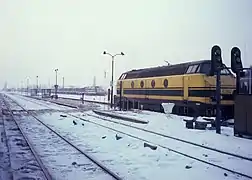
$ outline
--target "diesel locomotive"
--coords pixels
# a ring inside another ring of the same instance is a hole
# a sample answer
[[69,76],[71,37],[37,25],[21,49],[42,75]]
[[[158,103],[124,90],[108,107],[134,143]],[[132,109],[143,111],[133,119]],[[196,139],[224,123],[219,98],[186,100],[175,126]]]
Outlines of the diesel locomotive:
[[[216,116],[216,100],[215,96],[216,84],[216,75],[211,72],[211,60],[203,60],[199,61],[194,61],[172,65],[140,69],[123,72],[117,82],[117,94],[115,97],[115,105],[123,104],[123,107],[134,108],[138,108],[140,104],[145,110],[149,110],[163,112],[162,103],[174,103],[173,113],[180,115],[187,115]],[[224,63],[221,72],[221,109],[222,115],[228,118],[232,118],[234,115],[234,91],[236,88],[236,82],[235,77]]]

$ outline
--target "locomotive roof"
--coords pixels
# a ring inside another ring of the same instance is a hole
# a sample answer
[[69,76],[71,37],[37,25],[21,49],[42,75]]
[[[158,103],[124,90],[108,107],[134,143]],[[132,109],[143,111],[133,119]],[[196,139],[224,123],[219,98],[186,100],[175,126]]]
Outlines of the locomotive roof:
[[212,61],[210,60],[201,60],[199,61],[194,61],[182,63],[172,65],[155,67],[139,69],[136,70],[136,69],[126,72],[121,75],[119,79],[123,78],[123,79],[142,78],[159,76],[174,75],[178,75],[185,74],[186,71],[189,65],[195,65],[209,63]]
[[169,70],[175,68],[175,67],[177,68],[181,67],[182,69],[183,67],[186,68],[190,65],[199,64],[211,62],[211,60],[201,60],[197,61],[193,61],[181,63],[177,64],[161,66],[148,68],[136,69],[134,69],[130,71],[126,72],[127,74],[132,73],[140,73],[142,71],[149,71],[164,70]]

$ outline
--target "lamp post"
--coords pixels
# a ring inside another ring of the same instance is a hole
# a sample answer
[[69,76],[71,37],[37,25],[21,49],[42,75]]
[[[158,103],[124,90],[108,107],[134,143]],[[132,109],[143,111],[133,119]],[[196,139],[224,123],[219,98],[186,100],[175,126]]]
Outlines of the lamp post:
[[55,97],[57,100],[57,91],[58,87],[57,82],[57,75],[58,69],[55,69],[56,77],[55,91]]
[[36,87],[38,91],[38,76],[36,76]]
[[63,76],[62,81],[62,87],[64,90],[64,84],[65,78]]
[[108,55],[112,57],[112,67],[111,72],[112,70],[111,75],[112,73],[111,82],[111,109],[113,106],[113,87],[114,73],[114,59],[116,56],[121,55],[121,56],[125,55],[123,52],[116,54],[113,55],[105,51],[103,53],[104,55]]
[[27,78],[27,97],[29,94],[29,78]]
[[38,95],[38,88],[39,90],[38,81],[38,77],[40,76],[36,76],[36,95]]
[[21,96],[23,93],[23,81],[21,81]]

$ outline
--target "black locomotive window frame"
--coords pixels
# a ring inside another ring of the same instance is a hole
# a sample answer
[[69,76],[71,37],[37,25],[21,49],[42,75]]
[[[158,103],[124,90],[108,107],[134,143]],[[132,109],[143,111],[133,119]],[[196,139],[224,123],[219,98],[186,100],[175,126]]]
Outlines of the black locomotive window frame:
[[190,73],[192,68],[193,68],[193,66],[189,66],[187,69],[186,74]]
[[196,65],[190,65],[187,69],[186,74],[189,74],[196,73],[199,67],[199,64],[194,64]]
[[126,79],[127,73],[126,73],[122,76],[122,80]]

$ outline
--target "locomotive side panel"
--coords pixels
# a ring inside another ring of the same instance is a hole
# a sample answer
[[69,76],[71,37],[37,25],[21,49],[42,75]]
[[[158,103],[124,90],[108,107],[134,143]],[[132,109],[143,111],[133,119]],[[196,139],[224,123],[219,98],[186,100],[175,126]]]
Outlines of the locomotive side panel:
[[[215,106],[214,95],[215,97],[215,82],[216,80],[214,76],[208,76],[208,71],[205,70],[203,64],[208,61],[203,61],[202,64],[192,63],[177,65],[173,67],[165,69],[167,67],[154,68],[153,70],[149,69],[135,70],[125,74],[124,79],[118,80],[124,82],[122,87],[124,99],[130,102],[139,102],[143,105],[145,109],[158,111],[162,111],[162,107],[161,104],[167,102],[172,102],[176,104],[174,113],[183,114],[188,113],[188,108],[192,111],[200,111],[200,115],[211,116],[215,114],[214,110]],[[235,81],[234,77],[227,75],[221,75],[222,83],[222,99],[221,103],[224,108],[222,109],[227,109],[225,112],[232,111],[234,103],[232,93],[235,88]],[[166,74],[166,76],[160,76]],[[119,91],[119,86],[117,86],[117,87]]]

